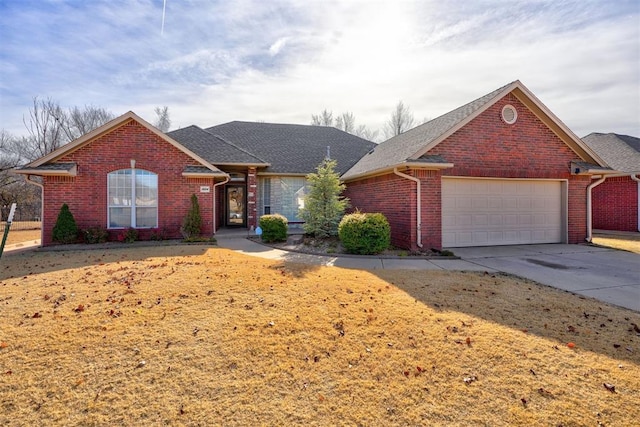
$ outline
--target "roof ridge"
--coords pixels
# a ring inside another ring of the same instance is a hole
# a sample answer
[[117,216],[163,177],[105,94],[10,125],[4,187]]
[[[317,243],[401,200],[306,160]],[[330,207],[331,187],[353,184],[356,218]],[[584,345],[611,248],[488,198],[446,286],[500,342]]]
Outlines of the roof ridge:
[[270,163],[268,162],[256,155],[230,141],[229,141],[220,135],[217,135],[211,132],[206,129],[201,129],[205,132],[209,134],[223,142],[227,144],[260,161],[266,164]]

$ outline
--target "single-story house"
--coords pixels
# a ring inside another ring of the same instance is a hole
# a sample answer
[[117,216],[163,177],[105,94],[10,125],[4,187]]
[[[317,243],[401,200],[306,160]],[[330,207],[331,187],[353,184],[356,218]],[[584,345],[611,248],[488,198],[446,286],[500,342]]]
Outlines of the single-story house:
[[[336,160],[353,208],[366,212],[382,212],[390,220],[393,245],[411,249],[537,243],[578,243],[587,239],[588,194],[593,177],[612,172],[603,159],[556,117],[518,80],[467,104],[378,145],[330,127],[242,122],[232,122],[204,129],[193,125],[164,134],[131,111],[17,171],[43,187],[43,245],[52,244],[51,232],[61,205],[67,202],[80,227],[105,226],[113,236],[132,226],[146,233],[160,228],[170,237],[177,237],[192,194],[198,196],[206,234],[213,234],[221,227],[255,227],[261,214],[283,213],[292,226],[299,225],[298,210],[304,202],[306,178],[327,155]],[[34,175],[43,177],[41,185],[29,178]]]
[[[337,173],[344,173],[360,158],[374,147],[374,143],[331,127],[243,122],[233,122],[205,129],[191,126],[164,134],[131,111],[16,171],[27,176],[28,181],[43,186],[42,245],[52,245],[52,231],[62,204],[67,203],[80,229],[98,226],[108,229],[111,239],[115,239],[130,227],[138,229],[143,240],[156,233],[172,238],[181,238],[180,227],[190,207],[190,195],[197,194],[203,223],[203,233],[210,236],[221,227],[256,227],[259,216],[268,213],[279,213],[285,215],[292,226],[299,225],[298,210],[303,205],[306,188],[305,176],[314,171],[327,155],[337,161]],[[33,175],[42,177],[42,184],[30,179]]]
[[602,159],[563,123],[518,80],[382,143],[364,157],[342,176],[347,186],[346,195],[350,197],[352,206],[365,211],[383,212],[390,221],[393,245],[415,249],[422,247],[430,248],[544,243],[580,243],[587,239],[587,196],[593,175],[611,172]]
[[581,139],[604,160],[608,166],[614,169],[617,173],[604,176],[604,180],[592,189],[593,205],[593,228],[598,229],[636,232],[640,230],[640,138],[612,133],[592,133]]

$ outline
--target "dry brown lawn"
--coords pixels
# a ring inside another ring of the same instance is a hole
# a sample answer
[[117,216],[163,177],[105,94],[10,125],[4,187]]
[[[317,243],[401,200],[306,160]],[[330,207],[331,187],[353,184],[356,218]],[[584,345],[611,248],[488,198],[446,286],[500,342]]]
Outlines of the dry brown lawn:
[[[20,243],[30,242],[38,240],[41,238],[41,230],[10,230],[7,237],[6,245],[10,245]],[[0,232],[0,239],[2,238],[3,232]]]
[[308,266],[253,258],[222,249],[199,246],[169,246],[69,252],[32,252],[5,256],[0,265],[0,425],[391,425],[632,425],[640,419],[640,356],[640,314],[504,275],[419,271],[364,271]]
[[592,238],[592,242],[597,245],[619,249],[640,254],[640,236],[628,235],[606,235],[601,235],[595,236]]

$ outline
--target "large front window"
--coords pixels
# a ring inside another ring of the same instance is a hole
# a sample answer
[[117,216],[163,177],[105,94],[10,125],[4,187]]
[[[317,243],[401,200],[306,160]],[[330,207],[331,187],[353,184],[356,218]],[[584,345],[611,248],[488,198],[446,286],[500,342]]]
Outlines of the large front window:
[[108,174],[108,228],[156,228],[158,224],[158,185],[157,174],[141,169],[122,169]]
[[298,210],[304,206],[304,198],[307,192],[307,182],[305,177],[266,177],[260,179],[260,186],[259,215],[277,213],[286,217],[289,222],[302,222],[298,215]]

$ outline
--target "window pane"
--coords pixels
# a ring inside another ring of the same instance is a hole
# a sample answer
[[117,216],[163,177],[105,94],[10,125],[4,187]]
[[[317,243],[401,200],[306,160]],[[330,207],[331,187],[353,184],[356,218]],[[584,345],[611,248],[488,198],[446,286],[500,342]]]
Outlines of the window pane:
[[286,217],[289,222],[298,222],[302,221],[298,215],[298,211],[303,205],[304,198],[307,192],[306,179],[302,177],[283,177],[271,179],[271,213],[279,213]]
[[[132,175],[133,171],[129,168],[108,173],[108,180],[109,228],[125,228],[133,226],[139,228],[153,228],[158,226],[158,216],[157,212],[158,200],[158,181],[157,174],[144,170],[135,170],[135,200],[133,200]],[[131,225],[131,218],[132,208],[135,213],[135,223]]]
[[111,207],[109,210],[109,228],[126,228],[131,226],[131,208]]
[[141,228],[153,228],[157,227],[157,220],[156,222],[157,214],[157,209],[154,207],[150,208],[146,208],[136,207],[136,227]]

